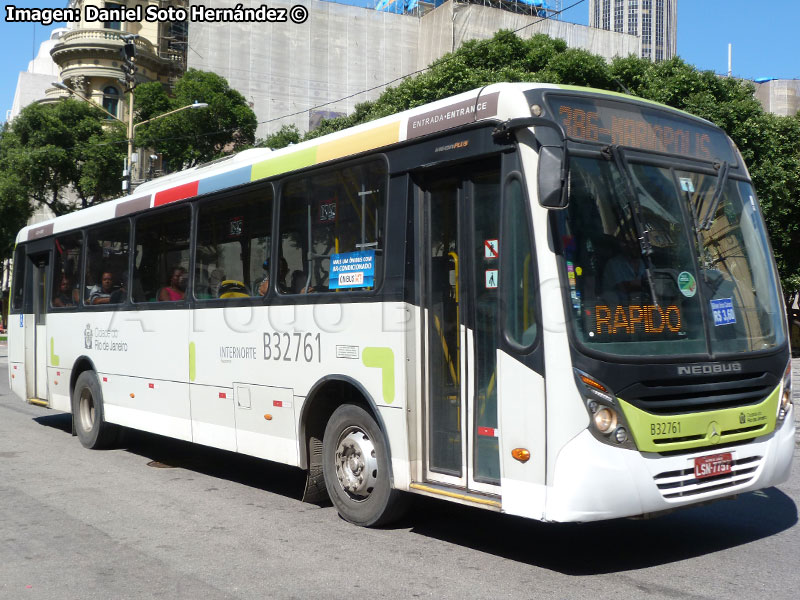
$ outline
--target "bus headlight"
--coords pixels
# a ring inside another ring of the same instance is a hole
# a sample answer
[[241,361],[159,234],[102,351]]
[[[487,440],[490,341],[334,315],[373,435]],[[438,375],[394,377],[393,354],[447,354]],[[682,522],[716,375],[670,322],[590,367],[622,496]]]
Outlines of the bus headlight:
[[617,420],[617,416],[616,411],[609,407],[603,406],[596,411],[593,416],[593,421],[594,425],[600,433],[607,434],[612,432],[616,428]]
[[779,401],[777,418],[778,424],[782,423],[783,421],[790,412],[792,408],[792,364],[790,360],[786,368],[784,375],[782,379],[780,397]]
[[576,383],[585,403],[590,419],[589,429],[595,438],[609,445],[636,450],[635,445],[629,434],[629,429],[613,393],[609,387],[596,379],[581,371],[574,369]]

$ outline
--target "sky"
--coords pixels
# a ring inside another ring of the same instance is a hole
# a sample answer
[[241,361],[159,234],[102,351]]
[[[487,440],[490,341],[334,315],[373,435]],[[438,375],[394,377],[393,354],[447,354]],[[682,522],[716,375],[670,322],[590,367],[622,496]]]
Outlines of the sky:
[[[728,71],[728,44],[732,44],[732,72],[734,76],[752,79],[764,77],[787,79],[800,79],[800,36],[797,31],[800,20],[800,0],[763,0],[756,2],[749,0],[678,0],[677,52],[685,61],[702,69],[724,74]],[[20,8],[62,8],[67,6],[67,0],[7,0],[3,4],[3,19],[0,23],[0,98],[0,122],[5,121],[7,111],[11,109],[19,72],[27,70],[28,64],[38,51],[39,45],[48,38],[53,27],[30,23],[7,23],[5,6],[11,4]],[[562,0],[562,20],[586,25],[588,21],[589,0]]]

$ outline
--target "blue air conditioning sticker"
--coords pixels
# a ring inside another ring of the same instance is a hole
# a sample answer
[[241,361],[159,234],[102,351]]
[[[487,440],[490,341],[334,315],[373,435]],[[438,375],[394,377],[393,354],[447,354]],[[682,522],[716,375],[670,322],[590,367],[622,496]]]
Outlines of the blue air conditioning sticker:
[[360,288],[372,287],[374,283],[375,259],[375,250],[336,254],[331,256],[330,284],[329,289]]
[[731,297],[724,299],[718,299],[710,301],[715,326],[727,325],[736,323],[733,305]]
[[680,177],[682,178],[679,178],[682,191],[693,193],[695,189],[691,178]]

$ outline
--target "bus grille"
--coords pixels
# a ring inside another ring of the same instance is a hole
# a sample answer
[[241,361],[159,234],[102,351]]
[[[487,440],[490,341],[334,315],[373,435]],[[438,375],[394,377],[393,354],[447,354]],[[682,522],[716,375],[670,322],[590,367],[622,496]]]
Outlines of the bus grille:
[[619,397],[652,414],[676,414],[688,412],[709,411],[756,404],[763,401],[778,385],[778,380],[774,375],[765,372],[754,374],[720,374],[693,378],[689,381],[680,379],[660,380],[642,380],[618,392]]
[[695,478],[693,465],[688,469],[665,472],[653,477],[663,498],[667,500],[673,500],[695,496],[725,489],[743,486],[751,482],[761,463],[763,456],[754,456],[733,461],[731,472],[721,475],[700,479]]

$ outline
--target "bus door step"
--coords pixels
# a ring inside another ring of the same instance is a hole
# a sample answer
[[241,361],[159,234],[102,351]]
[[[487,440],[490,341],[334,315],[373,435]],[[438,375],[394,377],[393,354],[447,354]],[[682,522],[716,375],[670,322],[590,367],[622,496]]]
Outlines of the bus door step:
[[472,490],[466,490],[460,487],[447,485],[439,483],[426,482],[422,483],[412,482],[409,487],[413,491],[427,496],[440,498],[444,497],[453,500],[462,504],[474,506],[479,505],[486,508],[500,512],[502,509],[501,496],[486,494]]

